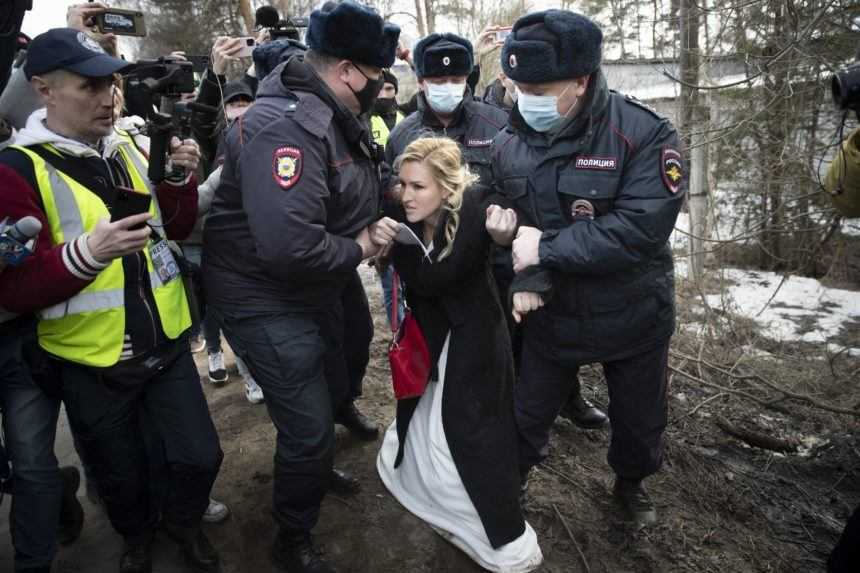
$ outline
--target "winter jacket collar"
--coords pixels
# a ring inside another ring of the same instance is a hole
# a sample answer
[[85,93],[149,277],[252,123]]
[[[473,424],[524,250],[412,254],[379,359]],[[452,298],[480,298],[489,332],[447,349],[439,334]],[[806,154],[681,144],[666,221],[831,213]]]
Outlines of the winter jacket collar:
[[49,144],[66,154],[81,158],[85,157],[102,158],[112,157],[116,152],[119,146],[125,144],[126,140],[119,136],[117,129],[126,124],[131,125],[131,119],[122,124],[118,123],[110,134],[102,138],[96,146],[65,137],[49,129],[46,125],[47,110],[43,108],[34,112],[29,116],[25,128],[16,135],[14,144],[26,147],[45,144]]
[[261,83],[257,97],[275,97],[296,99],[292,92],[309,92],[318,98],[333,114],[333,121],[337,124],[346,140],[352,145],[359,146],[363,142],[368,148],[372,148],[370,132],[361,120],[345,106],[331,91],[327,85],[311,66],[305,62],[303,58],[294,56],[282,64]]

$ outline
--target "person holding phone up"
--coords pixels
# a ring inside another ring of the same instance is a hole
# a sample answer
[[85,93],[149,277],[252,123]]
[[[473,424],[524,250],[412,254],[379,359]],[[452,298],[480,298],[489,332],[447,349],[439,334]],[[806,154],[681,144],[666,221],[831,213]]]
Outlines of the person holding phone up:
[[[114,127],[114,76],[130,64],[109,55],[87,33],[67,27],[47,31],[32,41],[24,71],[46,108],[33,113],[13,145],[0,153],[0,202],[4,217],[36,216],[43,226],[34,255],[20,267],[6,270],[0,278],[0,299],[6,311],[38,314],[38,344],[50,357],[52,375],[58,379],[70,423],[78,436],[80,453],[89,467],[114,529],[126,539],[119,571],[126,573],[151,571],[150,547],[158,517],[150,510],[147,468],[141,436],[145,431],[157,432],[165,445],[170,489],[162,521],[163,529],[181,544],[187,562],[200,571],[215,571],[220,559],[199,528],[223,456],[185,336],[191,320],[185,293],[166,239],[186,237],[194,225],[197,207],[196,183],[191,174],[198,165],[200,151],[193,141],[172,140],[170,161],[188,173],[154,186],[147,179],[147,160],[127,133]],[[153,424],[155,429],[141,431],[140,424]],[[145,408],[148,414],[144,422],[138,415]]]

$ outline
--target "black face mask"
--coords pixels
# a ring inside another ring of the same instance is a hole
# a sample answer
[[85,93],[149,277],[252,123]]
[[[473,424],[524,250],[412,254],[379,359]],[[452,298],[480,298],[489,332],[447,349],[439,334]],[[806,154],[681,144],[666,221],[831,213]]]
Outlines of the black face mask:
[[360,106],[360,115],[367,113],[373,106],[385,82],[383,75],[376,79],[369,78],[357,65],[352,64],[367,80],[365,87],[357,92],[348,83],[347,85],[356,97]]
[[395,113],[397,109],[397,103],[395,98],[377,98],[373,106],[373,112],[378,115],[389,115]]

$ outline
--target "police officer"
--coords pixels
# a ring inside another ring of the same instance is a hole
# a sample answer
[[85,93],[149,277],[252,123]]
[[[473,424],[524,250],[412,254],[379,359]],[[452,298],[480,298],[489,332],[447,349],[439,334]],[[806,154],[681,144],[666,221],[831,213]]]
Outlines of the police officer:
[[432,135],[449,137],[459,143],[471,170],[486,182],[490,174],[490,148],[493,138],[506,123],[507,113],[475,99],[467,85],[467,78],[475,66],[471,41],[451,33],[440,34],[434,33],[420,40],[415,47],[413,59],[420,89],[418,96],[418,110],[397,125],[391,133],[385,151],[386,162],[393,166],[395,160],[411,142],[418,138]]
[[602,32],[590,19],[570,11],[550,10],[527,15],[517,21],[500,54],[503,72],[515,82],[519,94],[507,128],[494,141],[493,169],[494,185],[515,206],[519,226],[513,245],[513,267],[518,279],[542,274],[544,279],[523,290],[514,285],[513,313],[524,325],[524,343],[519,383],[515,388],[515,409],[520,439],[521,477],[547,456],[550,426],[568,396],[571,380],[583,364],[601,362],[609,388],[612,437],[607,460],[616,474],[615,494],[630,518],[645,524],[657,519],[653,504],[642,486],[642,479],[658,470],[662,460],[662,437],[666,422],[666,375],[669,340],[674,328],[673,258],[667,242],[683,200],[685,184],[677,134],[670,123],[634,100],[609,90],[600,69]]
[[[196,184],[190,172],[198,166],[199,150],[193,141],[172,142],[171,162],[189,173],[153,186],[147,179],[148,162],[129,134],[114,127],[114,75],[128,67],[128,62],[110,56],[84,32],[63,28],[51,30],[32,40],[24,70],[46,107],[33,113],[13,145],[0,153],[0,204],[11,217],[36,216],[43,224],[34,255],[19,267],[6,269],[0,279],[0,299],[8,311],[24,314],[39,311],[38,343],[54,359],[55,375],[62,383],[62,398],[84,462],[89,467],[112,524],[127,542],[119,566],[123,573],[145,572],[151,570],[150,545],[159,518],[166,532],[181,543],[187,562],[199,571],[213,571],[219,567],[219,557],[199,528],[223,456],[185,336],[191,321],[182,281],[166,239],[185,237],[194,225],[197,199]],[[155,433],[164,444],[170,486],[163,516],[150,509],[150,483],[142,478],[148,469],[141,434]],[[109,222],[121,187],[149,197],[149,211]]]
[[383,82],[382,69],[393,63],[400,28],[384,22],[372,8],[347,0],[312,12],[306,39],[310,48],[303,58],[294,57],[277,67],[261,83],[256,104],[228,131],[221,186],[217,189],[204,234],[204,278],[209,302],[218,309],[227,339],[263,389],[268,411],[277,430],[273,513],[279,529],[273,553],[274,560],[289,571],[333,571],[315,549],[309,534],[317,522],[321,503],[331,479],[334,448],[334,414],[349,392],[343,353],[343,311],[341,296],[361,260],[376,254],[378,248],[370,239],[370,226],[377,216],[381,191],[379,159],[366,122],[358,117],[370,110]]

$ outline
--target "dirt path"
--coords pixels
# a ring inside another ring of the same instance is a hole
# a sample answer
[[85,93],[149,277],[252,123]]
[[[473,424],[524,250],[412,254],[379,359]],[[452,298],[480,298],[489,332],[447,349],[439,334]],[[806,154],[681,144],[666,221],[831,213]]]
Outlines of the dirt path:
[[[830,440],[811,457],[781,456],[743,446],[716,430],[706,415],[684,416],[706,395],[685,385],[683,399],[677,397],[679,386],[671,389],[666,467],[648,483],[660,513],[660,525],[643,532],[632,531],[619,517],[609,495],[612,477],[605,460],[610,431],[584,432],[563,421],[556,424],[552,436],[552,455],[547,465],[535,470],[526,516],[537,531],[545,557],[544,573],[756,572],[818,572],[852,507],[860,501],[860,445],[856,439],[857,425],[809,414],[803,422]],[[358,442],[338,428],[337,465],[354,472],[363,482],[363,492],[351,498],[326,497],[317,534],[330,559],[345,573],[469,573],[481,570],[388,495],[374,469],[379,443]],[[226,458],[212,495],[228,504],[233,516],[223,524],[205,526],[222,555],[225,573],[263,573],[273,571],[268,552],[276,530],[270,515],[274,432],[264,407],[246,403],[241,382],[233,367],[229,384],[220,388],[204,386]],[[61,549],[55,568],[56,573],[115,572],[122,544],[101,511],[80,494],[88,517],[83,534],[75,544]],[[391,422],[395,413],[385,357],[389,334],[382,318],[381,292],[373,274],[365,267],[361,268],[376,321],[376,337],[360,408],[383,427]],[[175,544],[159,536],[155,549],[154,571],[164,573],[184,572]],[[0,525],[0,571],[12,571],[12,552],[6,516],[7,502]],[[62,464],[78,464],[64,418],[59,429],[57,452]],[[594,400],[606,406],[606,394],[596,369],[585,369],[583,378]],[[733,410],[736,416],[757,416],[756,408]],[[205,355],[195,356],[201,376],[205,378]]]

